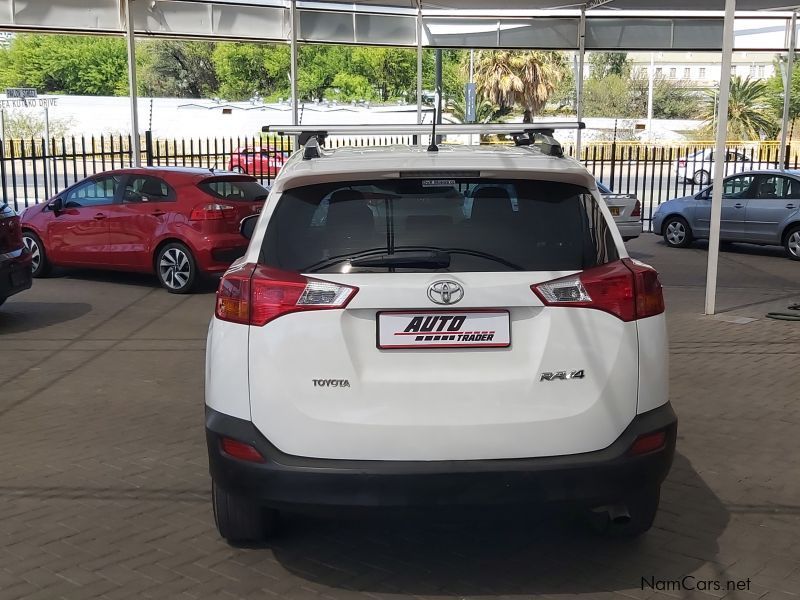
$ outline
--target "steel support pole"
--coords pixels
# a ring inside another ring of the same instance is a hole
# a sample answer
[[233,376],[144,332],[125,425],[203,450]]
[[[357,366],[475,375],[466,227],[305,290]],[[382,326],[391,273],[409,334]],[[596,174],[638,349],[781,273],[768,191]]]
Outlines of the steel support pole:
[[784,168],[788,166],[786,149],[787,145],[787,136],[789,124],[794,56],[796,47],[796,27],[797,13],[793,11],[790,23],[790,29],[789,48],[786,66],[786,72],[784,80],[784,98],[782,119],[781,136],[779,151],[779,159],[778,164],[779,168]]
[[[579,122],[583,120],[583,92],[584,84],[585,50],[586,18],[586,10],[584,6],[581,10],[579,29],[579,35],[578,66],[576,80],[576,117]],[[582,129],[577,129],[576,134],[575,157],[579,162],[581,160],[582,140]]]
[[[416,50],[417,56],[416,96],[417,112],[417,124],[422,124],[422,107],[423,67],[422,26],[422,20],[421,7],[418,7],[416,22],[416,28],[417,46]],[[421,143],[421,138],[417,138],[420,145]]]
[[723,35],[717,133],[714,154],[713,179],[709,245],[705,301],[705,314],[710,315],[715,314],[716,295],[721,219],[722,195],[726,149],[731,72],[734,36],[734,23],[736,0],[726,0]]
[[141,153],[139,133],[138,102],[134,24],[132,5],[135,0],[125,0],[124,4],[127,51],[131,125],[131,166],[136,167],[141,166]]
[[290,50],[290,75],[291,97],[292,119],[292,125],[299,125],[298,91],[297,86],[297,21],[296,0],[291,0],[290,7],[290,21],[291,27]]

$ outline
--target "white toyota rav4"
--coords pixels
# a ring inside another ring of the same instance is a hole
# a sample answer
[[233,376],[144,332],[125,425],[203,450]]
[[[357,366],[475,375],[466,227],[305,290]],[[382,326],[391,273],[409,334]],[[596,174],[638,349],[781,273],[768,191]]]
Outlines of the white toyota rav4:
[[655,270],[630,258],[593,178],[578,162],[560,156],[558,144],[493,147],[442,146],[437,150],[405,146],[321,150],[313,139],[288,161],[274,183],[262,214],[241,225],[250,247],[222,278],[208,335],[206,374],[206,424],[215,520],[221,535],[232,542],[257,540],[268,534],[282,509],[351,506],[487,505],[515,503],[558,503],[583,508],[599,528],[612,535],[635,536],[650,529],[674,452],[677,422],[668,400],[667,345],[662,290]]

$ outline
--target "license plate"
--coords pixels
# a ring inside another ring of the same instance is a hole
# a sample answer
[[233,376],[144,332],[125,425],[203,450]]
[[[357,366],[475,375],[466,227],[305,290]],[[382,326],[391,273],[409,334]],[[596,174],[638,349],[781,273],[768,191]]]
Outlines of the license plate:
[[510,346],[510,317],[508,311],[500,310],[474,311],[424,311],[380,312],[377,316],[377,347],[383,349],[438,348],[497,348]]
[[619,216],[620,214],[620,207],[616,206],[610,206],[609,209],[611,213],[612,216]]

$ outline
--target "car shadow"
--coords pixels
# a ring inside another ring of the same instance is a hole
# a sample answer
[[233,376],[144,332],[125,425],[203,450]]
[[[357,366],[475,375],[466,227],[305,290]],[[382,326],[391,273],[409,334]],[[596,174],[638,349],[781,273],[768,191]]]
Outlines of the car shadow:
[[[60,269],[55,271],[53,276],[68,279],[74,279],[87,281],[106,282],[115,284],[149,288],[156,288],[160,287],[155,275],[150,274],[119,271],[109,271],[90,269]],[[209,293],[215,291],[219,281],[219,277],[202,276],[198,281],[192,293]]]
[[[723,241],[720,245],[720,252],[732,254],[738,254],[758,256],[772,256],[787,259],[785,249],[780,246],[763,246],[755,244],[728,242]],[[708,241],[704,240],[698,240],[691,246],[699,249],[708,250]]]
[[[285,536],[278,536],[270,545],[276,558],[288,571],[307,581],[348,591],[410,595],[455,595],[594,593],[642,587],[642,578],[676,580],[707,563],[714,564],[719,539],[729,520],[729,512],[684,457],[678,453],[670,476],[662,489],[662,504],[653,530],[638,540],[613,540],[590,534],[580,519],[564,514],[527,510],[488,509],[468,516],[453,512],[389,517],[364,514],[358,517],[338,516],[334,519],[289,516]],[[720,571],[717,579],[726,580],[724,572]]]
[[47,327],[79,318],[86,314],[92,309],[92,305],[87,303],[61,302],[34,302],[24,301],[24,297],[17,301],[13,298],[0,308],[0,334],[11,334],[28,332]]

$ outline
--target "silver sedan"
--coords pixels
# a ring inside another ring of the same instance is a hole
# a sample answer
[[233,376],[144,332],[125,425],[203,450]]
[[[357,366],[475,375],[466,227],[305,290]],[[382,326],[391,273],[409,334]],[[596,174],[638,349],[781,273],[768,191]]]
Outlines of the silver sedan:
[[[759,170],[744,172],[723,179],[723,194],[720,238],[725,241],[784,246],[788,258],[800,261],[800,171]],[[653,215],[653,232],[664,237],[666,244],[673,247],[687,247],[695,239],[709,238],[710,233],[711,191],[710,187],[695,195],[670,200],[661,204]]]

